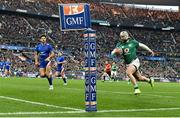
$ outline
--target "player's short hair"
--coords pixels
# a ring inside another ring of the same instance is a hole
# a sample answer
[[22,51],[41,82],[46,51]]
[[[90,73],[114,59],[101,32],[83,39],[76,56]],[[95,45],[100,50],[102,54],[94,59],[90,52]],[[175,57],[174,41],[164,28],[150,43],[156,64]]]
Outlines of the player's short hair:
[[43,33],[40,37],[40,38],[45,37],[47,36],[44,34]]
[[64,52],[60,51],[58,52],[58,56],[59,54],[62,55],[64,54],[62,53]]

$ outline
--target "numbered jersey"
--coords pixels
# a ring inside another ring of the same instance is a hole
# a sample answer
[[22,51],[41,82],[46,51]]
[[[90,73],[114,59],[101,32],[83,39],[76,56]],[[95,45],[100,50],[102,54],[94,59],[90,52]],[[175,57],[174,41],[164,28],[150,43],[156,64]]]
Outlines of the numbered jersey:
[[135,40],[131,39],[127,40],[129,41],[123,42],[119,42],[116,47],[117,48],[121,48],[123,51],[123,56],[126,64],[130,64],[131,62],[137,58],[137,54],[136,53],[137,49],[139,46],[139,42]]

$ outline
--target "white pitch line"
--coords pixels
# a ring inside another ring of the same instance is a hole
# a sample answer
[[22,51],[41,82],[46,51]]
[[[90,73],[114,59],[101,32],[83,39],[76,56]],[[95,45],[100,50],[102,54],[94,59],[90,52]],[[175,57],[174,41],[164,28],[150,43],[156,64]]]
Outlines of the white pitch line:
[[65,107],[53,105],[45,103],[38,102],[30,101],[22,99],[15,98],[11,97],[4,96],[0,96],[1,99],[6,99],[20,102],[28,103],[36,105],[46,106],[47,107],[60,108],[70,110],[75,110],[78,111],[83,109],[72,108],[70,107]]
[[[111,91],[97,90],[97,92],[108,93],[118,94],[127,95],[131,95],[134,93],[130,92],[121,92]],[[156,95],[157,93],[156,91],[156,94],[154,94],[151,92],[153,94],[149,94],[149,92],[143,92],[142,95],[147,96],[161,97],[164,98],[177,98],[173,96]],[[78,90],[82,90],[84,89],[70,88],[65,88],[68,89]],[[144,94],[143,95],[143,93],[144,93]]]
[[158,93],[167,94],[168,93],[169,94],[180,93],[180,92],[175,91],[177,92],[174,91],[170,92],[171,91],[165,92],[161,92],[163,91],[159,92],[144,92],[147,93]]
[[157,97],[170,98],[177,98],[173,96],[166,96],[153,94],[149,94],[146,93],[142,95],[151,96]]
[[71,114],[76,113],[85,113],[85,111],[83,110],[79,111],[66,111],[62,112],[64,111],[50,112],[14,112],[10,113],[12,112],[6,113],[0,113],[0,116],[5,115],[36,115],[49,114],[69,114],[73,113]]
[[[50,112],[16,112],[4,113],[0,113],[0,116],[7,115],[35,115],[50,114],[72,114],[83,113],[87,113],[86,111],[82,110],[78,111],[66,111],[62,112],[64,111]],[[144,109],[133,109],[117,110],[101,110],[96,112],[99,113],[113,113],[117,112],[115,113],[120,112],[138,112],[143,111],[141,112],[146,111],[169,111],[176,110],[180,110],[180,107],[176,107],[178,108],[160,108]]]
[[180,107],[176,107],[178,108],[159,108],[145,109],[134,109],[120,110],[105,110],[97,111],[101,113],[112,112],[133,112],[146,111],[162,111],[175,110],[180,110]]

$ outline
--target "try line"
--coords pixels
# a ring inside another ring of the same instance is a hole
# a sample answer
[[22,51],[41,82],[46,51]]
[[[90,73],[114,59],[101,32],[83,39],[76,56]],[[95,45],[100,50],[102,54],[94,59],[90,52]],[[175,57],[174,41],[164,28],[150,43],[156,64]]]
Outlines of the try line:
[[13,100],[14,101],[22,102],[31,104],[44,106],[49,107],[55,108],[59,108],[68,110],[72,110],[79,111],[83,109],[81,109],[69,107],[65,107],[53,105],[45,103],[30,101],[22,99],[15,98],[6,96],[0,96],[1,99]]
[[[120,112],[118,113],[123,112],[138,112],[143,111],[141,112],[145,111],[143,112],[156,111],[167,111],[180,110],[180,107],[176,107],[174,108],[159,108],[143,109],[133,109],[117,110],[101,110],[96,112],[99,113],[115,113]],[[62,112],[64,111],[50,112],[18,112],[4,113],[0,113],[0,116],[7,115],[35,115],[50,114],[72,114],[83,113],[87,113],[87,112],[83,110],[78,110],[80,111],[66,111]]]

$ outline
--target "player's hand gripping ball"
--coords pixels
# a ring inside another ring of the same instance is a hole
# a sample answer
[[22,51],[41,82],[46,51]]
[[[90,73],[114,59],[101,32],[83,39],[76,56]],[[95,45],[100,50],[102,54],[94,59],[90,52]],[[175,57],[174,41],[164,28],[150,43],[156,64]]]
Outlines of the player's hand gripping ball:
[[113,51],[114,54],[118,56],[122,54],[122,49],[120,48],[115,48]]

